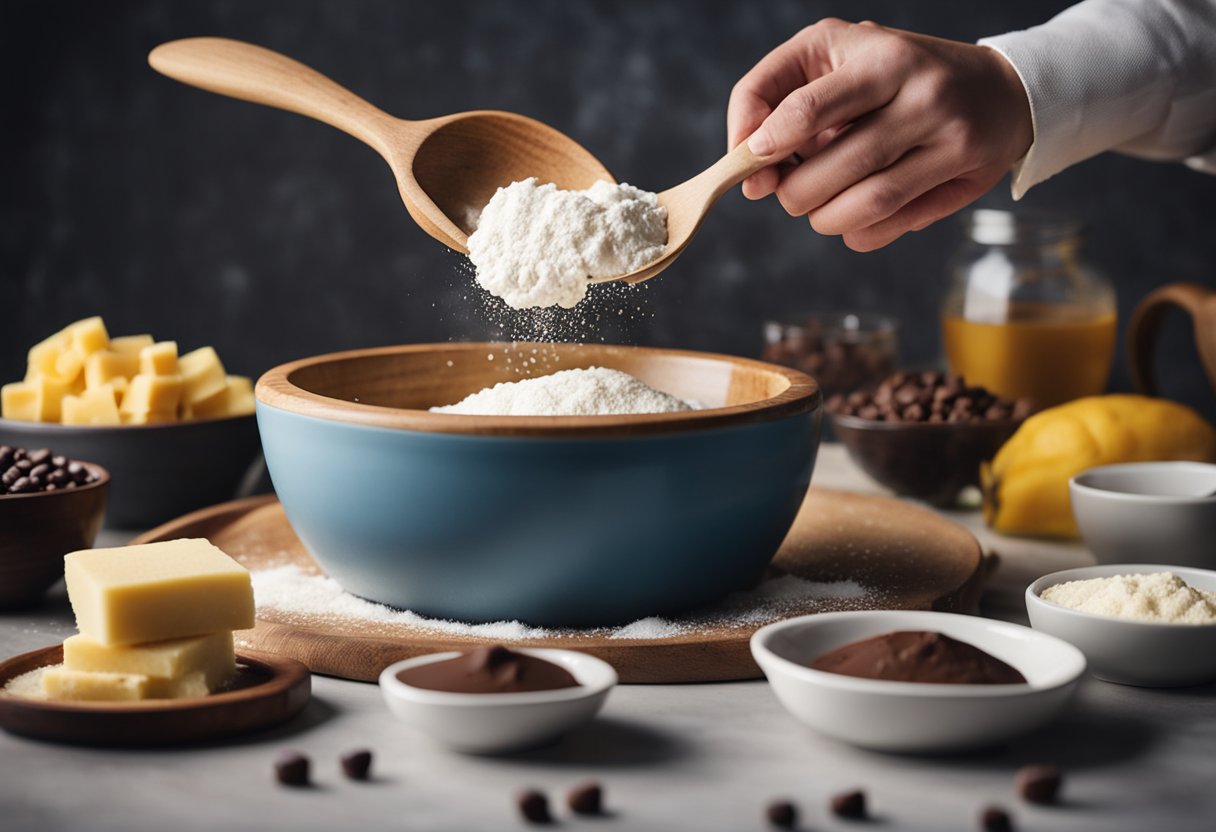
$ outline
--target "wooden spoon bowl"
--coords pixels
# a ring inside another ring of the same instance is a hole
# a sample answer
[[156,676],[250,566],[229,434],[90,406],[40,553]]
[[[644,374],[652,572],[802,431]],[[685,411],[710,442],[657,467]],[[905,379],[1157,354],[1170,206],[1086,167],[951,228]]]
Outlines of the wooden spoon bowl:
[[150,66],[166,76],[209,91],[302,114],[334,126],[371,146],[386,160],[395,176],[407,211],[427,233],[459,252],[467,252],[467,239],[477,214],[498,188],[532,176],[563,189],[585,189],[597,180],[616,181],[592,154],[552,127],[518,114],[496,111],[475,111],[416,121],[393,117],[318,72],[277,52],[236,40],[206,37],[172,41],[156,47],[149,55]]

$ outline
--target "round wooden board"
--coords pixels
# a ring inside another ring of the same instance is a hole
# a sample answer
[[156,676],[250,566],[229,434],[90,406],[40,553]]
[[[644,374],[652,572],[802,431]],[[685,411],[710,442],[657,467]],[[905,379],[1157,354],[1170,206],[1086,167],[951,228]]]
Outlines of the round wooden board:
[[[238,673],[227,689],[204,697],[132,702],[57,702],[24,698],[0,692],[0,727],[15,734],[73,744],[116,746],[158,746],[208,741],[239,735],[281,724],[300,712],[311,697],[311,676],[306,665],[286,657],[238,651]],[[0,691],[14,677],[39,668],[63,662],[62,645],[56,645],[21,654],[0,663]]]
[[[898,500],[811,488],[794,525],[773,562],[773,569],[813,581],[855,580],[871,590],[863,601],[813,601],[783,617],[842,609],[916,609],[970,612],[976,607],[988,565],[975,538],[963,528],[930,511]],[[261,607],[255,629],[236,634],[241,645],[298,659],[314,672],[362,681],[375,681],[382,668],[396,661],[432,652],[468,649],[484,640],[358,619],[338,623],[331,617],[293,615]],[[577,649],[609,661],[625,683],[701,682],[759,678],[762,674],[750,655],[749,640],[759,625],[695,627],[690,634],[661,639],[612,639],[601,633],[564,632],[560,638],[514,641],[512,645]],[[272,497],[255,497],[204,509],[150,531],[136,540],[140,544],[183,537],[205,537],[254,571],[292,563],[313,574],[320,572],[291,528],[279,503]]]

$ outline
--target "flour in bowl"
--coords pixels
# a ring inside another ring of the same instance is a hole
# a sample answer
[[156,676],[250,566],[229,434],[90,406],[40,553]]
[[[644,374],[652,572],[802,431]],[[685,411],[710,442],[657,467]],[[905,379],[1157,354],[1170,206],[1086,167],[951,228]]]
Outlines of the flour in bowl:
[[559,371],[553,374],[512,382],[504,382],[470,395],[458,403],[431,408],[431,412],[493,416],[592,416],[665,413],[692,410],[690,404],[676,397],[653,388],[633,376],[618,370],[600,367],[592,367]]
[[654,262],[662,253],[667,240],[666,209],[659,205],[657,195],[628,185],[598,181],[585,191],[569,191],[529,178],[499,189],[478,215],[476,231],[468,238],[469,255],[476,270],[476,282],[515,309],[556,306],[572,308],[586,296],[589,277],[617,277]]

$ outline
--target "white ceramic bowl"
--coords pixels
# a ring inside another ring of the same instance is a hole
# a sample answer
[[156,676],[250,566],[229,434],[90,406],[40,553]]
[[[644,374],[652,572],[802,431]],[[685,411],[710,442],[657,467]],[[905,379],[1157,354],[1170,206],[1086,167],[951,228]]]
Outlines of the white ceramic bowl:
[[1099,563],[1165,563],[1216,569],[1216,482],[1216,465],[1193,462],[1176,461],[1135,463],[1097,467],[1081,473],[1069,480],[1073,513],[1083,537]]
[[[1085,657],[1073,645],[1023,626],[971,616],[923,611],[861,611],[816,614],[771,624],[758,631],[751,640],[751,651],[781,702],[797,719],[828,736],[870,749],[898,752],[942,752],[987,746],[1031,730],[1050,720],[1065,705],[1085,667]],[[910,683],[865,679],[811,669],[808,665],[822,654],[848,643],[897,630],[933,630],[978,647],[1019,670],[1028,680],[1026,684],[984,685]]]
[[1025,601],[1032,627],[1072,643],[1084,652],[1091,672],[1099,678],[1115,683],[1152,687],[1166,687],[1196,684],[1216,678],[1216,625],[1169,624],[1134,621],[1076,611],[1044,600],[1039,596],[1047,587],[1064,582],[1135,573],[1172,572],[1194,587],[1216,592],[1216,571],[1163,565],[1154,563],[1105,565],[1060,571],[1043,576],[1031,584],[1025,592]]
[[471,753],[503,753],[540,745],[556,739],[571,729],[593,718],[618,680],[617,673],[609,664],[595,657],[570,650],[522,648],[510,648],[562,666],[576,678],[578,687],[536,692],[478,694],[445,692],[418,688],[402,683],[396,676],[403,670],[456,657],[458,652],[435,653],[394,663],[383,670],[379,678],[380,687],[388,707],[399,719],[453,749]]

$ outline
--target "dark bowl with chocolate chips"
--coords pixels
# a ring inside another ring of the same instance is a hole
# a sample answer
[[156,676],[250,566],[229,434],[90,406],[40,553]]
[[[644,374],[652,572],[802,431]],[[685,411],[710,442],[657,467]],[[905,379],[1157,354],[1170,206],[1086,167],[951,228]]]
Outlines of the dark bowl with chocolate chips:
[[0,444],[0,610],[36,604],[51,586],[64,575],[63,555],[73,551],[90,548],[102,524],[110,478],[108,471],[97,465],[68,459],[48,449],[25,449]]
[[992,458],[1034,409],[1028,400],[1006,401],[981,387],[969,386],[961,376],[930,371],[894,373],[872,389],[832,397],[825,406],[837,438],[844,444],[852,459],[873,479],[898,494],[945,508],[956,504],[963,489],[979,485],[979,464]]

